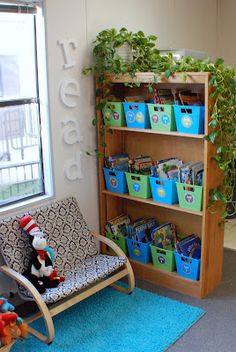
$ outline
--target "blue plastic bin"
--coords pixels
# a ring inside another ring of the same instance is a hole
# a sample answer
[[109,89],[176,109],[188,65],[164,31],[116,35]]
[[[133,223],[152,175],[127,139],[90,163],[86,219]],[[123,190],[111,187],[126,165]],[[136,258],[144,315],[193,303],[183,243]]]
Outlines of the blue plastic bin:
[[106,169],[108,168],[103,168],[104,176],[105,177],[106,189],[112,192],[119,193],[128,193],[127,183],[125,175],[125,172],[121,171]]
[[204,127],[205,107],[203,106],[188,106],[174,105],[174,112],[177,130],[177,131],[182,133],[197,134],[203,134],[204,132]]
[[124,104],[123,102],[127,127],[134,128],[142,128],[140,129],[150,128],[150,122],[148,112],[148,108],[146,103],[126,102]]
[[175,252],[175,256],[177,272],[179,275],[184,277],[188,279],[191,279],[196,281],[199,280],[200,270],[200,259],[196,259],[184,256],[179,254],[180,253]]
[[150,246],[151,242],[144,243],[128,238],[126,238],[127,243],[128,255],[130,258],[141,262],[146,263],[151,262],[151,255]]
[[167,180],[149,176],[152,195],[152,197],[155,202],[159,202],[169,204],[173,204],[178,203],[178,196],[177,192],[176,183],[174,180]]

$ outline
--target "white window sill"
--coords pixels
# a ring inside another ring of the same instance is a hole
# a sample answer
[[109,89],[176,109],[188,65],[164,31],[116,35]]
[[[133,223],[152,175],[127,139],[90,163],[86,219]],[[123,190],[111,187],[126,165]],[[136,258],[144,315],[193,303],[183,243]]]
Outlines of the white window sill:
[[0,216],[8,216],[21,212],[28,211],[32,208],[39,207],[43,205],[44,203],[45,202],[56,198],[55,197],[54,195],[44,195],[42,196],[41,196],[26,200],[21,200],[23,201],[19,202],[9,205],[7,205],[2,208],[0,208]]

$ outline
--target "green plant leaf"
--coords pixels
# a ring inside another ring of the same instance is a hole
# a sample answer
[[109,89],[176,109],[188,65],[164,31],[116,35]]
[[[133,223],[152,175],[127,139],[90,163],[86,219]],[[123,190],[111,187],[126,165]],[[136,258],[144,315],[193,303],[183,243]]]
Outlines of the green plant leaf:
[[183,72],[182,74],[181,72],[180,78],[181,76],[181,80],[183,80],[185,82],[186,81],[188,76],[187,77],[187,73]]
[[92,123],[93,126],[96,126],[97,122],[97,118],[95,118],[97,117],[93,118]]
[[213,128],[216,128],[218,124],[218,123],[216,119],[212,119],[209,123],[208,125]]
[[103,91],[99,88],[97,89],[96,90],[96,95],[95,93],[96,97],[97,97],[101,96],[102,92]]
[[224,62],[223,58],[217,58],[215,62],[215,66],[219,66],[224,64]]
[[[236,118],[236,71],[235,67],[225,66],[222,58],[217,58],[214,64],[210,59],[202,60],[197,60],[191,57],[183,57],[179,60],[175,60],[172,54],[161,55],[155,45],[157,37],[150,35],[146,37],[142,30],[135,33],[129,31],[124,27],[119,30],[112,28],[101,31],[96,37],[93,46],[94,64],[90,67],[85,67],[82,72],[86,75],[91,74],[96,76],[97,82],[103,86],[108,88],[103,94],[103,99],[112,93],[112,87],[111,83],[105,81],[105,74],[109,73],[117,78],[121,74],[128,74],[133,80],[137,72],[153,72],[155,76],[153,84],[157,84],[159,78],[163,75],[168,78],[177,72],[181,73],[182,81],[186,80],[187,72],[209,72],[209,85],[213,87],[213,91],[209,95],[210,102],[209,111],[211,118],[209,122],[210,132],[204,139],[215,145],[215,155],[212,156],[218,167],[222,172],[223,176],[220,190],[216,187],[212,192],[209,202],[210,209],[213,209],[219,203],[225,203],[231,199],[235,182],[236,150],[236,138],[235,134]],[[126,60],[119,56],[116,49],[125,43],[128,43],[132,49],[130,59]],[[102,110],[104,106],[104,100],[100,99],[100,103],[96,106],[96,110]],[[125,83],[125,87],[136,88],[138,84],[132,83]],[[151,95],[152,93],[152,85],[146,85]],[[102,95],[97,89],[96,95],[99,99]],[[104,136],[104,131],[102,128],[99,135]]]
[[213,131],[209,134],[209,140],[212,141],[210,142],[214,144],[216,136],[217,136],[217,132]]

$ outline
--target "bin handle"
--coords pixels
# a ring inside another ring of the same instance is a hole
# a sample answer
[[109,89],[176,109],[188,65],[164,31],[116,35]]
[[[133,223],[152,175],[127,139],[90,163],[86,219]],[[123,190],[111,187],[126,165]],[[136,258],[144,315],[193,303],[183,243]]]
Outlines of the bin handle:
[[136,181],[140,181],[140,176],[131,176],[131,179]]
[[109,175],[112,176],[116,176],[116,173],[111,171],[109,171]]
[[138,105],[129,105],[129,109],[132,110],[138,110],[139,109]]
[[160,254],[166,255],[166,251],[162,249],[156,249],[156,252]]
[[181,113],[187,113],[191,114],[192,113],[192,109],[186,108],[181,108]]
[[190,264],[192,263],[192,260],[189,258],[187,258],[181,257],[181,260]]
[[138,247],[139,249],[140,245],[140,244],[136,242],[132,241],[132,245]]
[[184,191],[193,192],[195,191],[194,187],[188,186],[183,186],[183,189]]
[[156,184],[159,185],[163,185],[164,187],[165,183],[165,182],[158,180],[156,180]]
[[155,111],[159,111],[164,112],[164,107],[159,107],[155,106],[154,109]]

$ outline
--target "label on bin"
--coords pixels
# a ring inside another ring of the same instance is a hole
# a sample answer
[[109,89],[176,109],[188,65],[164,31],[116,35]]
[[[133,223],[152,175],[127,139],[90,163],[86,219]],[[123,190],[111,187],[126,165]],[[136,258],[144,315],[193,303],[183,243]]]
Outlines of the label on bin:
[[164,264],[165,262],[165,258],[162,256],[158,256],[158,260],[160,264]]
[[154,114],[153,113],[152,118],[153,123],[157,123],[158,121],[158,115]]
[[109,181],[111,186],[114,188],[117,188],[118,186],[118,182],[116,178],[111,177]]
[[133,189],[135,192],[139,192],[140,190],[140,184],[136,183],[133,183]]
[[195,200],[193,195],[189,193],[186,193],[184,197],[184,198],[186,202],[186,203],[191,204],[193,204]]
[[114,120],[117,120],[115,121],[119,120],[119,116],[120,117],[118,112],[114,111],[113,116]]
[[170,119],[168,115],[163,115],[162,118],[162,122],[164,125],[168,125],[170,123]]
[[135,115],[133,111],[129,111],[126,113],[126,117],[128,121],[128,122],[133,123],[135,120]]
[[157,193],[159,197],[164,198],[166,196],[166,192],[164,188],[162,187],[158,187],[157,189]]
[[135,256],[140,256],[141,254],[140,250],[136,248],[135,249],[134,247],[133,252]]
[[190,128],[192,126],[193,122],[192,117],[188,115],[184,115],[181,120],[182,125],[186,128]]
[[191,274],[192,270],[191,266],[185,263],[186,264],[182,264],[181,269],[183,272],[183,273],[187,274]]
[[139,123],[143,123],[144,121],[144,117],[143,113],[139,111],[139,112],[136,113],[136,121]]
[[110,120],[112,117],[112,112],[109,110],[105,110],[104,112],[104,116],[105,120]]

